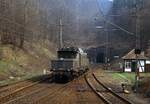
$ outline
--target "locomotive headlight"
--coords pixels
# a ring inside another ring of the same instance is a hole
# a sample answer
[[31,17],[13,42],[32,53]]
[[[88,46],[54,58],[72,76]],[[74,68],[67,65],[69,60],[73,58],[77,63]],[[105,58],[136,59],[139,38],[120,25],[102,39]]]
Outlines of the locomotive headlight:
[[64,60],[64,58],[60,58],[60,60]]

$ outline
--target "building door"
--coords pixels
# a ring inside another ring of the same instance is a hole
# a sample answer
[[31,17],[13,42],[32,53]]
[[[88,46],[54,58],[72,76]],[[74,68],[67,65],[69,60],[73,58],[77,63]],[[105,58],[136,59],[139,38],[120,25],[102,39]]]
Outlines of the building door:
[[137,63],[136,62],[132,62],[131,68],[131,72],[135,72],[136,70]]

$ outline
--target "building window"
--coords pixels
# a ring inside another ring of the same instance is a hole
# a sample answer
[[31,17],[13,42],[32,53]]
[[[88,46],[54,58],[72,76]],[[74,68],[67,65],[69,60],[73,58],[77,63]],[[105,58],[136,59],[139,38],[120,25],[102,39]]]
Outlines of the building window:
[[144,67],[145,63],[144,61],[139,61],[138,64],[140,67]]
[[131,68],[131,62],[126,62],[125,67],[127,68]]
[[140,61],[138,62],[139,70],[140,72],[144,72],[145,62],[146,61]]

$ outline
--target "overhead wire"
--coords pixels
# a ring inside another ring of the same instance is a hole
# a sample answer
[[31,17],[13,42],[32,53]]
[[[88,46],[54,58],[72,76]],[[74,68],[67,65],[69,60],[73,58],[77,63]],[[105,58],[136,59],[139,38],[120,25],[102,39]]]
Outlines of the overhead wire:
[[[131,32],[129,32],[129,31],[114,23],[106,19],[104,14],[102,10],[101,9],[100,4],[98,0],[96,0],[97,4],[97,5],[99,9],[98,9],[101,14],[102,14],[101,19],[102,17],[102,20],[111,25],[125,32],[130,35],[135,36],[135,34]],[[17,21],[13,21],[7,18],[1,17],[0,18],[1,19],[2,19],[14,24],[25,29],[26,30],[31,32],[34,33],[33,30],[32,30],[28,28],[24,27],[25,26],[21,24],[16,22]],[[55,25],[56,27],[56,24],[48,24],[51,25]],[[36,32],[36,34],[37,34],[37,33]]]
[[132,36],[136,36],[135,33],[133,33],[127,30],[116,24],[106,19],[104,14],[102,10],[101,9],[100,4],[98,0],[96,0],[98,8],[99,11],[102,16],[101,17],[102,20],[106,22],[106,23],[111,25],[123,31]]

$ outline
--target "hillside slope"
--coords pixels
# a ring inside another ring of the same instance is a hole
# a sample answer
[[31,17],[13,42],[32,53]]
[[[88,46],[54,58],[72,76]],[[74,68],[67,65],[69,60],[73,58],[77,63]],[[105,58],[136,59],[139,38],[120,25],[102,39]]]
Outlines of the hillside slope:
[[51,50],[56,50],[51,47],[55,46],[51,43],[47,41],[45,41],[45,44],[39,44],[42,42],[33,43],[25,42],[24,49],[22,49],[15,47],[11,45],[0,45],[0,85],[1,85],[15,81],[22,80],[22,79],[31,77],[36,75],[43,74],[43,70],[48,70],[49,68],[50,59],[54,58],[55,56],[54,51]]

